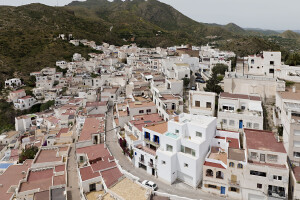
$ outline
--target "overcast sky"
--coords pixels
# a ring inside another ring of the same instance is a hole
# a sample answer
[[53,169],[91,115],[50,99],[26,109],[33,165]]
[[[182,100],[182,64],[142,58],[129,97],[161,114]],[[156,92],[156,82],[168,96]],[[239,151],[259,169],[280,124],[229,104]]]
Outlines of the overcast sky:
[[[284,30],[288,29],[293,30],[300,30],[300,12],[298,11],[300,7],[300,0],[226,0],[159,0],[172,6],[184,14],[199,22],[211,23],[226,24],[232,22],[244,28],[257,28],[279,30]],[[39,2],[45,4],[62,6],[71,2],[73,0],[0,0],[0,5],[14,5],[14,6],[31,3]]]

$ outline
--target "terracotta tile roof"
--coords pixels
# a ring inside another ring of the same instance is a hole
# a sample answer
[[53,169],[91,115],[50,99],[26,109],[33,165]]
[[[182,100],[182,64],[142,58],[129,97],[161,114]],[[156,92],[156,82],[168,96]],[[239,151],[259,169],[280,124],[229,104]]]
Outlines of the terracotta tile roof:
[[159,122],[163,122],[164,121],[162,117],[160,117],[158,113],[153,113],[155,114],[151,114],[147,115],[148,114],[142,115],[138,115],[134,116],[134,120],[131,120],[130,123],[131,124],[137,128],[141,131],[142,131],[142,129],[146,124],[150,124]]
[[59,166],[55,166],[55,172],[58,172],[65,171],[65,165],[57,165]]
[[76,149],[76,153],[79,154],[87,154],[88,157],[90,161],[99,158],[107,157],[111,157],[110,153],[109,152],[105,147],[104,149],[104,144],[102,143],[103,144],[99,144],[85,147],[79,148]]
[[225,167],[224,167],[220,164],[215,163],[211,162],[209,162],[205,161],[204,165],[207,166],[219,168],[225,169]]
[[49,195],[49,190],[45,190],[47,191],[38,192],[34,194],[34,198],[32,199],[37,200],[49,200],[50,194]]
[[90,140],[93,138],[91,138],[92,134],[101,133],[105,132],[104,131],[104,121],[97,118],[86,118],[85,122],[80,135],[79,140],[79,141],[83,141]]
[[241,149],[232,148],[228,148],[228,159],[239,161],[245,161],[245,151]]
[[239,94],[233,94],[225,92],[221,93],[220,92],[220,97],[223,98],[239,99],[247,99],[257,101],[261,101],[261,98],[258,96],[254,96]]
[[300,180],[300,167],[299,166],[295,166],[294,168],[293,166],[293,173],[297,182],[299,182]]
[[1,175],[0,176],[0,185],[1,183],[2,187],[0,187],[0,196],[2,200],[9,200],[13,194],[13,193],[8,192],[9,188],[13,185],[18,185],[20,180],[26,178],[26,174],[21,173],[24,171],[27,173],[28,168],[30,168],[33,160],[27,160],[22,164],[12,165],[7,168],[5,172]]
[[109,188],[119,181],[119,180],[123,175],[117,167],[107,170],[101,172],[101,174],[105,183],[108,188]]
[[155,106],[154,102],[150,101],[151,102],[147,101],[149,102],[132,102],[128,103],[129,107],[132,108],[137,108],[150,107],[154,106],[155,108]]
[[58,151],[57,149],[41,149],[35,161],[35,163],[39,163],[54,162],[62,160],[62,157],[60,156],[58,157],[56,156]]
[[245,137],[246,135],[246,140],[247,148],[249,149],[253,149],[267,151],[278,152],[282,153],[286,153],[285,149],[282,142],[278,142],[275,137],[274,134],[274,133],[268,131],[249,129],[244,129]]
[[69,131],[69,128],[64,128],[60,129],[60,131],[58,133],[56,137],[60,137],[61,134],[66,133]]
[[78,169],[80,170],[80,173],[82,181],[84,181],[95,178],[101,175],[100,174],[99,172],[94,172],[91,167],[92,166],[88,166],[86,167]]
[[50,186],[52,186],[53,168],[49,169],[48,169],[37,171],[30,171],[29,176],[28,174],[27,182],[22,183],[20,187],[19,192],[22,192],[39,188],[39,191],[42,191],[49,190]]
[[62,185],[66,184],[65,174],[57,176],[55,176],[53,178],[53,186],[58,185]]
[[158,133],[163,134],[168,131],[168,123],[166,122],[162,122],[164,123],[159,123],[149,126],[145,127],[145,129],[148,129]]
[[10,93],[21,93],[26,91],[23,89],[19,89],[21,90],[17,90]]

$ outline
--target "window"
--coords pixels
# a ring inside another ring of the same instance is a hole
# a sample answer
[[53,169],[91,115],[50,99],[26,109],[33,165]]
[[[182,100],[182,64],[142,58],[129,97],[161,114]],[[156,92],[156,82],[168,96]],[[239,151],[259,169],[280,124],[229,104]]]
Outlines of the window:
[[234,163],[232,162],[230,162],[229,165],[229,167],[234,167]]
[[220,179],[224,179],[224,173],[220,171],[217,171],[216,174],[216,178]]
[[274,61],[270,61],[270,65],[274,65]]
[[208,188],[212,188],[216,189],[218,187],[215,185],[208,184]]
[[276,155],[268,154],[267,157],[268,160],[274,162],[276,162],[278,158],[278,156]]
[[300,141],[294,141],[294,147],[300,147]]
[[265,162],[265,154],[260,154],[260,160],[261,162]]
[[241,106],[241,110],[245,110],[246,109],[246,105],[244,104],[242,105]]
[[195,107],[200,107],[200,101],[195,101]]
[[206,108],[211,108],[212,105],[211,102],[206,102]]
[[243,167],[243,166],[240,162],[237,166],[237,168],[238,168],[242,169]]
[[257,153],[255,152],[251,152],[251,159],[257,159]]
[[236,192],[238,192],[238,189],[234,187],[229,187],[229,191]]
[[252,128],[252,123],[251,122],[247,122],[247,126],[246,124],[247,128]]
[[173,146],[167,144],[166,146],[166,150],[172,152],[173,152]]
[[257,183],[257,188],[260,189],[262,188],[262,184]]
[[252,59],[251,62],[251,64],[254,64],[254,59]]
[[147,113],[151,112],[151,109],[147,109],[146,111]]
[[175,133],[179,133],[179,130],[177,129],[175,129]]
[[273,175],[273,179],[276,180],[282,180],[282,176]]
[[144,110],[139,110],[140,115],[142,113],[144,113]]
[[253,126],[254,129],[259,129],[259,124],[258,123],[254,123]]
[[188,164],[186,163],[184,163],[184,167],[188,167]]
[[266,177],[266,173],[265,172],[261,172],[252,170],[250,170],[250,175],[260,176],[265,177]]
[[227,124],[227,119],[222,119],[222,123],[225,124]]
[[165,165],[166,163],[167,162],[162,160],[162,164]]
[[211,169],[207,169],[206,172],[206,176],[213,177],[213,171]]
[[294,157],[300,158],[300,152],[294,152]]
[[188,147],[186,147],[182,145],[181,146],[181,152],[184,153],[189,154],[193,156],[195,156],[195,150],[192,149]]
[[269,69],[269,73],[274,73],[274,69]]
[[233,120],[229,120],[229,124],[230,126],[234,126],[235,125],[235,121]]
[[196,132],[196,136],[198,137],[202,137],[202,133],[197,131]]

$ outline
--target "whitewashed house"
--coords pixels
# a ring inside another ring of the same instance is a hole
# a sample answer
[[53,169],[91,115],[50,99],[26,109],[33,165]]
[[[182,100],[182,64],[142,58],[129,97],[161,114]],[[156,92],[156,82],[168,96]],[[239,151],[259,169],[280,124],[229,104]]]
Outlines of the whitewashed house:
[[248,128],[258,129],[263,130],[263,115],[262,102],[259,96],[250,95],[232,94],[224,92],[220,94],[219,98],[218,111],[218,120],[217,127],[220,129],[230,130],[234,131],[238,131],[239,129]]
[[212,92],[196,91],[194,91],[190,90],[189,95],[189,108],[190,114],[194,114],[210,116],[214,116],[215,114],[215,103],[217,94]]
[[34,97],[30,96],[26,96],[21,98],[20,97],[17,101],[17,102],[14,103],[14,107],[19,110],[25,110],[31,108],[34,104],[35,106],[36,100]]
[[8,87],[12,88],[17,87],[22,85],[22,83],[20,79],[18,78],[15,78],[7,80],[5,82],[5,88],[9,88]]

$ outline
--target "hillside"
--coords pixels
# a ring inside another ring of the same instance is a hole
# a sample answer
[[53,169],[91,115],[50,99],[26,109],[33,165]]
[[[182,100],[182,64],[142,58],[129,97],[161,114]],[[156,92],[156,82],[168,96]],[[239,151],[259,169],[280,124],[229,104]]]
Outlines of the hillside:
[[[220,47],[228,50],[241,51],[248,53],[270,49],[270,44],[262,38],[255,38],[255,47],[241,45],[233,46],[243,40],[248,41],[241,44],[251,44],[253,38],[244,33],[246,31],[234,24],[229,24],[225,26],[211,25],[197,22],[185,16],[172,7],[157,0],[150,0],[146,1],[142,0],[126,1],[116,0],[112,2],[105,0],[88,0],[84,2],[73,2],[69,5],[64,7],[51,7],[40,4],[33,4],[17,7],[0,6],[0,58],[2,67],[0,69],[0,89],[6,78],[11,78],[14,76],[19,76],[26,79],[29,73],[48,66],[54,66],[55,61],[62,59],[66,60],[70,59],[72,54],[76,52],[83,54],[85,57],[92,50],[81,46],[75,47],[64,41],[56,39],[59,33],[67,34],[72,33],[75,38],[84,38],[96,41],[96,43],[107,42],[117,45],[127,44],[134,42],[143,47],[167,46],[184,44],[189,43],[195,45],[200,45],[217,40]],[[209,39],[209,36],[214,36],[215,39]]]
[[289,39],[293,39],[300,40],[300,34],[292,31],[290,30],[288,30],[284,32],[279,35],[283,38]]

